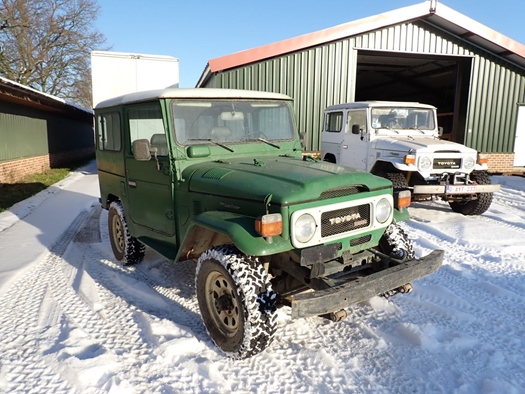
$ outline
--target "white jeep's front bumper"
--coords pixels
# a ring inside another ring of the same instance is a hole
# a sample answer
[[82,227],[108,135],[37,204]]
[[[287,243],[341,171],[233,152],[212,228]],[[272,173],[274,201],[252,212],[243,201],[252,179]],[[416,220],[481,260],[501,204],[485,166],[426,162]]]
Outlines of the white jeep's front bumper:
[[412,191],[413,194],[439,195],[452,194],[466,194],[489,193],[496,192],[500,190],[500,185],[485,184],[483,185],[415,185]]

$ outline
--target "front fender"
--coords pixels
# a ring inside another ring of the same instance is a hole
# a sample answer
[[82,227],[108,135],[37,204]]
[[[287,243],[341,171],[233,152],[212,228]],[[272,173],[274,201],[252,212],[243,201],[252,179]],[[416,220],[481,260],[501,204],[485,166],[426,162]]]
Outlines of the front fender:
[[255,230],[255,218],[249,217],[234,213],[221,211],[209,211],[200,214],[194,217],[183,240],[182,245],[176,259],[196,258],[206,250],[213,246],[228,243],[234,244],[243,254],[254,256],[267,256],[291,250],[293,247],[289,241],[279,236],[275,236],[271,238],[271,242],[259,235]]

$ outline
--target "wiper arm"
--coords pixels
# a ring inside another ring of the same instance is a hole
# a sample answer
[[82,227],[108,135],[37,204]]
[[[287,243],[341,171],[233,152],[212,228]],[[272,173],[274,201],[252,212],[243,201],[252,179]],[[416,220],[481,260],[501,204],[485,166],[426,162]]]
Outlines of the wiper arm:
[[213,140],[210,138],[201,138],[197,139],[193,138],[192,139],[188,139],[188,141],[195,141],[210,142],[221,147],[230,151],[230,152],[234,152],[234,149],[226,145]]
[[265,139],[260,137],[258,137],[257,140],[265,143],[269,145],[278,149],[282,148],[280,146]]
[[418,130],[420,133],[425,134],[425,133],[420,127],[422,126],[414,126],[409,128],[413,130]]

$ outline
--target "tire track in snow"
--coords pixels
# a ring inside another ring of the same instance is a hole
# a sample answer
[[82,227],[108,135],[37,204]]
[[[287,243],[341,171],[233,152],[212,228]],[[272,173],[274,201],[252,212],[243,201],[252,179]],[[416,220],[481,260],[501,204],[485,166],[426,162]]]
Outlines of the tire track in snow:
[[[75,392],[74,387],[70,386],[55,368],[47,364],[38,351],[44,338],[49,334],[45,331],[49,326],[43,327],[39,326],[41,303],[49,297],[49,270],[57,255],[63,254],[76,232],[81,226],[87,216],[87,212],[82,212],[58,241],[51,250],[49,255],[32,270],[19,279],[6,293],[0,300],[2,307],[2,313],[0,319],[0,330],[3,334],[0,338],[0,346],[2,350],[2,355],[0,371],[0,380],[6,388],[6,392],[23,392],[30,386],[25,383],[37,380],[39,387],[45,387],[54,393],[68,393]],[[56,317],[56,310],[46,310],[46,315]]]
[[[481,254],[448,238],[447,234],[439,232],[428,224],[412,220],[406,224],[410,229],[409,233],[416,238],[415,243],[424,249],[434,249],[439,247],[447,250],[444,266],[436,273],[417,282],[416,293],[395,300],[402,308],[407,310],[405,324],[401,320],[398,332],[425,347],[431,352],[440,352],[436,349],[439,345],[457,354],[453,365],[447,366],[452,370],[456,368],[455,373],[438,368],[452,379],[458,379],[463,365],[476,365],[476,376],[460,376],[467,382],[478,382],[492,375],[507,382],[512,382],[521,388],[525,383],[524,373],[516,374],[509,372],[518,369],[525,372],[524,367],[515,365],[511,368],[505,368],[505,363],[516,364],[521,357],[521,350],[525,345],[525,330],[521,324],[516,325],[516,321],[524,321],[525,311],[522,306],[525,301],[524,282],[525,268],[514,261],[494,260],[488,248]],[[420,353],[414,352],[405,359],[414,367],[419,363],[433,362],[431,359],[422,358]],[[425,327],[425,321],[430,333],[420,332],[418,327]],[[461,343],[471,343],[462,349]],[[448,337],[443,336],[443,332],[451,333]],[[482,387],[475,387],[478,391]]]

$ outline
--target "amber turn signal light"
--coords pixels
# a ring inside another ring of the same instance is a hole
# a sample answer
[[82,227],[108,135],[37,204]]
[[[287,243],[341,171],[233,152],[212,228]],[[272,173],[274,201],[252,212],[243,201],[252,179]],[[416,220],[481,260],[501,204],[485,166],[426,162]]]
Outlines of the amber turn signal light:
[[255,229],[257,233],[264,237],[269,237],[282,234],[282,216],[278,212],[274,214],[269,214],[258,217],[255,222]]
[[409,154],[404,157],[404,163],[408,165],[413,164],[411,165],[415,165],[416,161],[416,156],[411,154]]
[[488,157],[483,155],[478,155],[477,163],[481,165],[484,164],[488,164]]
[[403,190],[398,193],[397,199],[397,203],[398,209],[405,208],[411,205],[411,192],[407,190]]

